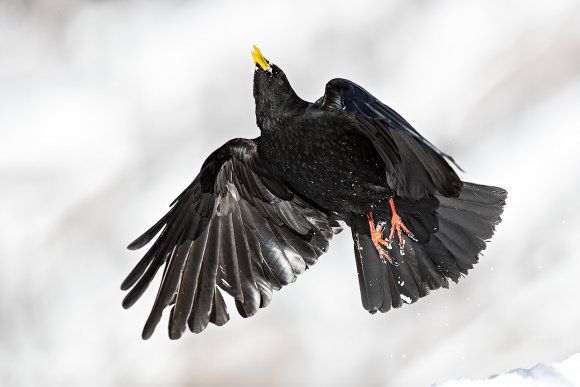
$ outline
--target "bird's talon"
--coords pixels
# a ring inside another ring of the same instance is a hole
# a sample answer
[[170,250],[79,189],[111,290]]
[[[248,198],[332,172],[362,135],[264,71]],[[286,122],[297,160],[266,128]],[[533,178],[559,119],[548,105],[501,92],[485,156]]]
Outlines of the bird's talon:
[[389,237],[385,240],[382,234],[385,227],[386,223],[382,221],[378,222],[376,226],[373,219],[372,212],[367,213],[371,235],[371,237],[379,256],[391,263],[394,263],[392,258],[385,249],[392,250],[392,245],[396,235],[398,239],[399,249],[401,257],[405,255],[405,235],[415,242],[418,241],[411,231],[406,226],[396,211],[393,198],[392,197],[389,201],[392,213]]
[[385,249],[391,250],[395,235],[398,237],[399,251],[401,256],[405,256],[405,235],[414,241],[418,241],[413,234],[406,226],[396,211],[393,198],[389,199],[389,200],[392,212],[390,231],[388,239],[384,239],[382,234],[385,227],[386,223],[382,221],[378,222],[376,226],[371,211],[367,215],[369,223],[371,238],[376,249],[380,257],[393,264],[393,259]]
[[405,255],[404,246],[405,244],[404,240],[402,244],[400,244],[399,248],[400,246],[400,253],[403,257]]
[[385,249],[385,247],[391,250],[391,242],[383,239],[382,233],[384,228],[385,222],[378,222],[376,227],[371,211],[367,214],[371,236],[372,241],[380,257],[390,263],[394,263],[392,258]]

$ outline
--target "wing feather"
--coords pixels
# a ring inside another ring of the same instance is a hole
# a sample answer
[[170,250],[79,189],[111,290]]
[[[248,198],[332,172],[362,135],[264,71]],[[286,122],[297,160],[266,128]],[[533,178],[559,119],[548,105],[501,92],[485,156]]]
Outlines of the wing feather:
[[191,313],[188,320],[189,327],[192,332],[198,333],[204,330],[207,326],[209,322],[216,288],[217,272],[219,261],[217,254],[219,253],[221,241],[221,225],[223,217],[214,217],[210,224],[206,246],[203,255],[203,261],[199,278],[199,283]]
[[169,317],[169,336],[173,339],[180,338],[187,328],[196,333],[203,331],[209,323],[223,325],[230,319],[219,287],[233,297],[239,312],[243,317],[251,316],[270,303],[274,291],[292,282],[326,250],[333,235],[341,230],[335,216],[313,207],[296,195],[264,165],[257,152],[259,140],[234,139],[214,151],[204,163],[200,173],[193,182],[173,203],[168,213],[151,228],[129,245],[130,250],[144,246],[157,236],[152,246],[123,282],[122,290],[130,290],[123,302],[123,307],[130,307],[144,292],[160,268],[164,267],[161,283],[150,314],[143,331],[143,339],[150,337],[161,318],[164,309],[172,305]]
[[461,189],[461,181],[453,169],[448,163],[449,161],[455,164],[452,158],[438,149],[431,143],[417,132],[411,125],[392,109],[378,100],[362,87],[348,80],[338,78],[327,82],[325,95],[314,104],[322,109],[348,115],[356,128],[372,142],[385,164],[385,170],[389,187],[395,190],[399,197],[418,198],[438,193],[444,196],[457,197]]

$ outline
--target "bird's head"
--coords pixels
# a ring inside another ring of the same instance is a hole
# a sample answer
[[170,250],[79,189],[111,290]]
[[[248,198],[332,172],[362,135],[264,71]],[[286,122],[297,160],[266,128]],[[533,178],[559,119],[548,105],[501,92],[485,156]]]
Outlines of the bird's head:
[[284,72],[277,66],[267,60],[256,46],[253,46],[252,56],[254,60],[255,71],[254,76],[253,92],[256,106],[256,115],[258,125],[262,130],[267,122],[279,118],[285,114],[291,113],[297,109],[304,106],[305,102],[298,97],[292,88]]

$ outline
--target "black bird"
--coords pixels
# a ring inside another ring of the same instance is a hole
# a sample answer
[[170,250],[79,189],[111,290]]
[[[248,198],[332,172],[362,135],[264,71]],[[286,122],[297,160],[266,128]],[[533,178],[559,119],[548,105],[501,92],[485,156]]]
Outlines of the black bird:
[[363,307],[371,313],[387,311],[404,303],[413,303],[433,289],[448,287],[448,278],[456,282],[472,268],[500,220],[507,193],[501,188],[462,182],[448,162],[453,160],[420,135],[405,119],[355,83],[344,79],[333,79],[327,83],[324,96],[312,104],[297,97],[282,69],[264,58],[255,45],[253,55],[255,67],[253,92],[256,106],[256,119],[262,135],[255,139],[233,139],[214,151],[203,164],[200,172],[188,188],[175,199],[168,213],[152,227],[127,247],[131,250],[141,248],[161,233],[149,250],[124,281],[121,288],[129,291],[122,304],[129,308],[144,292],[159,269],[163,267],[163,276],[153,307],[142,334],[144,340],[151,336],[166,307],[172,306],[169,318],[169,337],[178,339],[187,327],[198,334],[210,323],[225,325],[229,317],[220,289],[233,296],[239,313],[244,317],[251,316],[270,303],[273,291],[295,281],[297,275],[316,263],[319,256],[325,252],[333,235],[341,231],[343,222],[351,228]]

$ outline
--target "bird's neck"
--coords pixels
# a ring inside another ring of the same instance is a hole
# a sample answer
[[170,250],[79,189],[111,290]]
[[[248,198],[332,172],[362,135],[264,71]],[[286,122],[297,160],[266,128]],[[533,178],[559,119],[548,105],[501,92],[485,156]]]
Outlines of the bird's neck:
[[292,92],[291,93],[273,98],[267,98],[259,100],[256,100],[256,114],[257,124],[263,132],[278,130],[284,125],[285,118],[301,114],[305,111],[309,104]]

